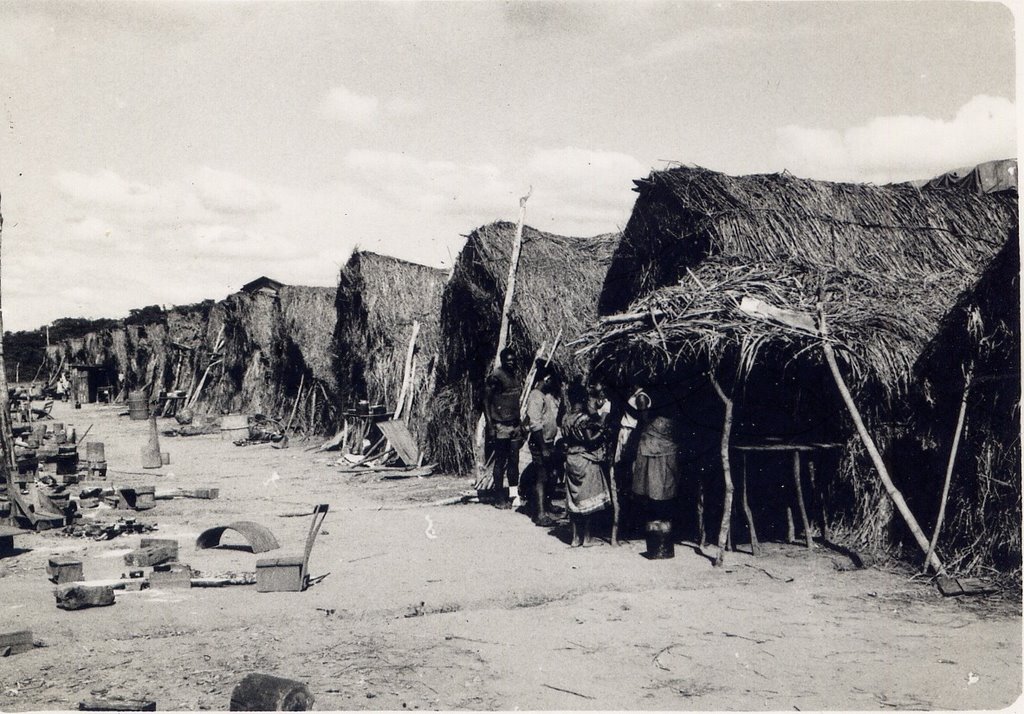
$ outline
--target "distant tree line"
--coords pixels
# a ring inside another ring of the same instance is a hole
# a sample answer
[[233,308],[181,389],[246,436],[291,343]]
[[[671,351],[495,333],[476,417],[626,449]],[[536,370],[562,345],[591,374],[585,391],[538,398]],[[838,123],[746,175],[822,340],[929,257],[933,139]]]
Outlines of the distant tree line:
[[[45,326],[34,330],[4,333],[3,348],[7,380],[12,383],[17,379],[31,381],[45,360],[47,339]],[[166,311],[161,305],[152,305],[141,308],[132,309],[127,317],[122,319],[59,318],[49,325],[49,341],[52,346],[64,340],[84,337],[88,333],[117,328],[128,325],[148,325],[166,322]],[[199,310],[206,316],[214,304],[213,299],[178,308],[180,310]],[[39,379],[45,379],[49,373],[45,367],[40,373]]]

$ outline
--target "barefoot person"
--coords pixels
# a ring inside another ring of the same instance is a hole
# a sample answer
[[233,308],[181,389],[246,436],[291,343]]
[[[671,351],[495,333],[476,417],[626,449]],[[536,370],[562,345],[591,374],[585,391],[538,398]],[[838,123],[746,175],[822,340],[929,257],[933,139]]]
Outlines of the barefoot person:
[[611,500],[603,469],[606,437],[600,415],[587,410],[587,392],[581,384],[573,383],[567,391],[568,411],[562,421],[562,434],[566,451],[564,475],[567,507],[572,527],[572,547],[591,545],[590,521],[593,514],[607,507]]
[[486,436],[493,460],[492,481],[492,503],[498,508],[511,508],[511,503],[506,486],[515,486],[518,482],[518,455],[522,444],[519,408],[520,384],[515,375],[517,364],[514,353],[506,347],[500,354],[501,365],[490,373],[485,383],[484,415],[486,419]]

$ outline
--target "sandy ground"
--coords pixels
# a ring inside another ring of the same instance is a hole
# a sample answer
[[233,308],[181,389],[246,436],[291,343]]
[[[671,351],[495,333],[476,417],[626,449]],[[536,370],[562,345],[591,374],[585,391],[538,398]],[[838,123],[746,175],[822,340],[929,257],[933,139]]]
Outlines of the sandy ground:
[[148,425],[118,416],[119,407],[87,406],[77,412],[60,403],[54,415],[105,443],[110,484],[220,488],[219,500],[168,499],[140,515],[105,509],[89,511],[91,519],[135,515],[160,527],[154,535],[179,539],[182,560],[207,575],[254,570],[257,556],[240,549],[195,550],[194,539],[205,528],[244,518],[271,527],[283,547],[267,555],[301,551],[310,519],[281,516],[309,511],[315,502],[331,506],[311,558],[311,575],[327,576],[304,593],[257,593],[253,585],[217,589],[118,591],[114,606],[69,612],[57,609],[44,568],[52,554],[80,556],[88,579],[121,577],[124,551],[138,546],[138,534],[101,542],[46,533],[17,536],[18,555],[0,560],[0,631],[30,628],[43,646],[0,662],[0,710],[76,709],[79,700],[99,695],[154,699],[161,710],[227,709],[232,688],[250,671],[271,673],[307,682],[320,710],[466,709],[595,710],[999,709],[1012,705],[1021,693],[1021,621],[1019,604],[1002,599],[948,599],[910,574],[851,568],[848,559],[830,550],[775,544],[760,558],[732,552],[719,570],[688,546],[678,545],[673,560],[648,561],[643,541],[570,550],[564,528],[538,529],[524,515],[477,504],[430,505],[470,488],[470,479],[445,477],[379,481],[337,473],[333,455],[261,446],[237,447],[222,435],[160,439],[172,465],[142,475],[139,460]]

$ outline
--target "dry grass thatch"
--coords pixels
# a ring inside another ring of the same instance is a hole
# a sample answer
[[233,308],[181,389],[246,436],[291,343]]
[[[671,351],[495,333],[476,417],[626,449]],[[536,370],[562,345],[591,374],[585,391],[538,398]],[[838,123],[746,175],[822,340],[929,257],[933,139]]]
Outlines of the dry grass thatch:
[[976,283],[964,293],[942,320],[941,328],[915,366],[915,378],[908,406],[915,432],[904,448],[910,502],[933,525],[968,371],[972,376],[966,404],[965,425],[951,482],[950,501],[957,506],[947,511],[939,546],[949,565],[959,571],[977,574],[992,567],[1020,575],[1021,562],[1020,315],[1020,277],[1019,244],[1016,231]]
[[360,399],[394,408],[403,377],[406,356],[414,321],[420,324],[416,345],[410,426],[414,433],[421,434],[428,409],[438,346],[439,314],[441,295],[446,277],[446,271],[356,249],[341,272],[336,297],[337,328],[334,334],[338,391],[344,407]]
[[[885,186],[825,182],[798,178],[786,173],[735,177],[700,168],[681,167],[654,173],[637,183],[638,199],[624,233],[600,301],[602,315],[625,310],[632,301],[660,287],[673,284],[686,275],[686,267],[694,267],[711,255],[736,256],[753,263],[791,261],[914,281],[923,275],[960,270],[975,275],[1005,241],[1006,227],[1017,222],[1016,194],[980,196],[961,190],[921,190],[908,184]],[[952,288],[954,295],[963,285]]]
[[890,391],[905,388],[913,362],[935,332],[943,311],[978,274],[1005,241],[1008,226],[1016,223],[1016,195],[979,196],[956,190],[923,191],[908,185],[880,187],[812,181],[787,175],[732,177],[701,169],[679,168],[655,173],[639,184],[640,194],[601,298],[605,308],[622,309],[622,300],[643,296],[627,309],[632,313],[664,313],[632,323],[607,323],[591,335],[590,352],[607,367],[623,362],[652,371],[698,355],[714,363],[730,355],[748,369],[760,349],[771,342],[799,350],[816,342],[815,336],[755,320],[738,308],[743,296],[758,298],[775,307],[797,310],[815,316],[820,301],[837,347],[861,385],[872,380]]
[[[438,371],[438,399],[446,408],[436,409],[430,431],[431,457],[450,470],[465,470],[472,462],[472,430],[482,405],[482,385],[494,357],[516,226],[507,222],[496,222],[473,231],[460,253],[444,294],[441,312],[441,356]],[[510,319],[508,346],[519,355],[521,364],[529,364],[542,342],[551,344],[561,330],[561,345],[552,359],[570,376],[582,376],[587,366],[566,344],[578,337],[596,316],[597,298],[619,237],[618,233],[581,238],[553,235],[525,226]]]

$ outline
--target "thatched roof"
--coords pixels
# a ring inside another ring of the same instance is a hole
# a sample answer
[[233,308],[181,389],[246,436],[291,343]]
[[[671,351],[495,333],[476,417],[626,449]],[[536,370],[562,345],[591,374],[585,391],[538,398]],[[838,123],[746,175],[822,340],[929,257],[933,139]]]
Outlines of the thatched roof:
[[[528,362],[542,342],[550,344],[561,330],[561,347],[553,359],[570,372],[580,374],[586,368],[565,345],[586,330],[596,315],[597,298],[619,239],[620,234],[606,234],[590,237],[571,237],[548,233],[525,226],[510,317],[509,346]],[[516,228],[512,222],[495,222],[472,231],[459,255],[443,299],[442,322],[444,359],[448,368],[458,368],[467,360],[493,360]]]
[[[672,369],[678,362],[699,359],[711,365],[730,358],[747,370],[764,346],[783,347],[791,356],[816,344],[817,307],[820,302],[837,351],[852,368],[856,382],[872,381],[889,390],[905,387],[910,369],[956,295],[973,282],[1006,239],[1008,227],[1016,223],[1016,195],[979,196],[951,191],[922,191],[908,185],[880,187],[814,181],[783,175],[732,177],[702,169],[679,168],[653,174],[637,185],[640,195],[615,260],[619,284],[605,283],[604,308],[617,307],[625,297],[633,301],[627,311],[637,317],[608,322],[591,334],[588,349],[600,369],[652,373]],[[740,307],[744,298],[759,300],[771,307],[796,311],[812,317],[808,329],[785,327],[775,320],[760,319]]]
[[738,256],[746,262],[794,261],[913,280],[920,275],[955,270],[977,272],[1006,240],[1005,228],[1016,223],[1017,201],[1014,193],[979,196],[967,192],[922,190],[908,184],[885,186],[828,182],[797,178],[789,174],[731,176],[701,168],[680,167],[654,173],[636,183],[639,195],[614,260],[612,276],[606,283],[601,300],[602,315],[625,310],[630,302],[660,287],[675,283],[709,255]]
[[[444,293],[441,315],[441,353],[438,373],[437,426],[431,428],[432,457],[448,469],[465,469],[471,464],[472,424],[480,414],[483,382],[494,358],[516,228],[514,223],[496,222],[473,230],[459,255]],[[570,376],[580,376],[586,372],[586,361],[577,357],[569,344],[588,328],[597,313],[597,299],[620,234],[606,234],[585,238],[556,235],[525,226],[510,316],[508,346],[518,354],[521,364],[528,365],[543,342],[550,345],[561,331],[561,344],[552,359]]]
[[417,433],[427,407],[427,395],[431,392],[435,357],[438,345],[438,326],[441,295],[447,275],[443,270],[356,249],[340,274],[335,303],[338,320],[334,336],[340,396],[343,406],[362,398],[393,408],[403,375],[405,359],[414,321],[420,324],[416,345],[416,369],[413,391],[412,430]]

